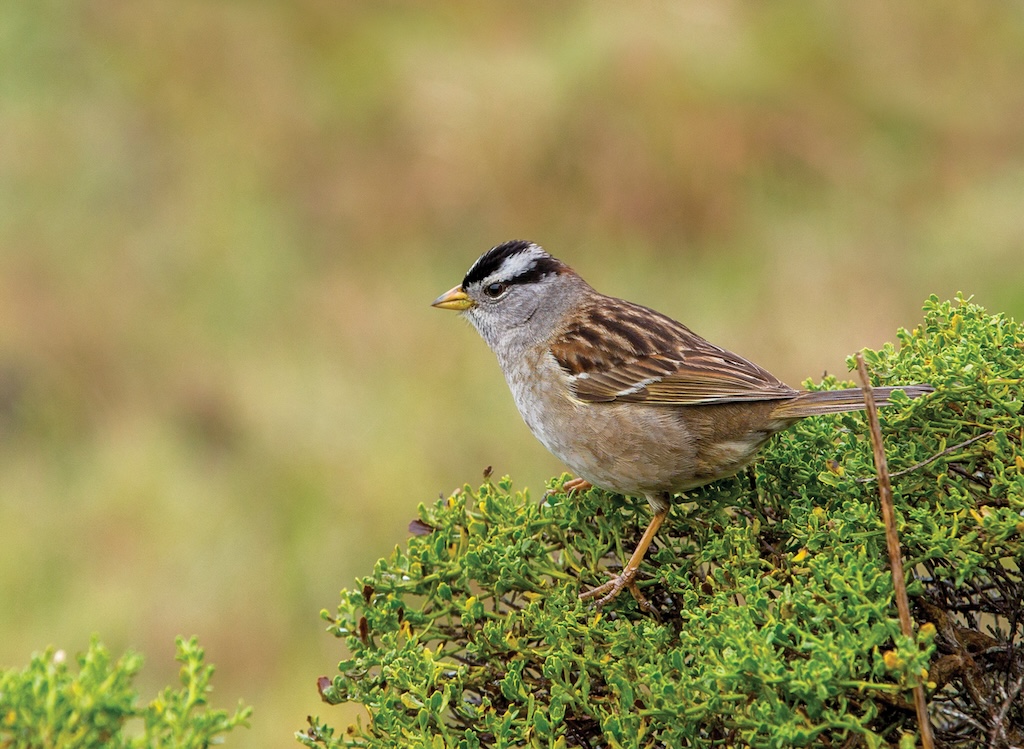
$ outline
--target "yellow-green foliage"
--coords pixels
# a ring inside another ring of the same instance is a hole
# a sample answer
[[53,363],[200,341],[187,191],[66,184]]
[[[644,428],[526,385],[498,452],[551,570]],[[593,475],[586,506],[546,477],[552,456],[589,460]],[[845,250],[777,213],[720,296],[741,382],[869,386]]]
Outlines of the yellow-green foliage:
[[[597,491],[566,498],[556,480],[544,500],[514,491],[508,478],[464,490],[419,511],[418,533],[343,596],[336,616],[323,615],[352,654],[320,688],[327,703],[355,701],[366,705],[370,718],[339,732],[318,717],[298,737],[309,747],[481,747],[884,746],[910,740],[917,724],[907,702],[910,686],[926,684],[939,737],[980,740],[1002,718],[1006,730],[1023,718],[1020,699],[1001,713],[986,701],[986,678],[1020,671],[1018,651],[1024,492],[1020,365],[1024,358],[1024,335],[1015,323],[962,299],[943,303],[931,298],[922,325],[899,334],[901,345],[866,355],[878,384],[931,382],[937,392],[913,402],[904,399],[881,414],[903,548],[919,627],[917,640],[901,636],[893,601],[868,433],[861,413],[805,420],[773,441],[751,472],[693,492],[672,511],[642,569],[641,587],[660,615],[644,616],[627,593],[599,612],[576,598],[580,588],[597,584],[632,548],[648,517],[642,503]],[[968,633],[989,647],[970,649]],[[942,663],[941,684],[928,671]],[[972,655],[976,672],[967,672],[965,655]]]
[[[241,706],[232,714],[222,710],[208,710],[205,705],[214,667],[204,664],[204,653],[195,640],[178,639],[176,659],[181,662],[181,689],[166,688],[147,705],[140,704],[132,683],[142,666],[142,656],[129,652],[114,661],[107,649],[94,638],[87,651],[77,657],[77,674],[70,668],[63,655],[52,649],[34,655],[25,670],[0,670],[0,748],[9,749],[203,749],[237,726],[246,724],[250,710]],[[126,731],[126,722],[141,718],[142,730]]]

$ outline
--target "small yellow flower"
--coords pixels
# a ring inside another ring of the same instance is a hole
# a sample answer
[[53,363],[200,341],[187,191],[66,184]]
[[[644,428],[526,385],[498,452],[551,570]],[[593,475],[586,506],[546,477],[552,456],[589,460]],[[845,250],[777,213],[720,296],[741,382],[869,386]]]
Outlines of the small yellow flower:
[[886,667],[891,670],[894,670],[902,666],[904,662],[895,650],[889,650],[884,653],[883,658]]

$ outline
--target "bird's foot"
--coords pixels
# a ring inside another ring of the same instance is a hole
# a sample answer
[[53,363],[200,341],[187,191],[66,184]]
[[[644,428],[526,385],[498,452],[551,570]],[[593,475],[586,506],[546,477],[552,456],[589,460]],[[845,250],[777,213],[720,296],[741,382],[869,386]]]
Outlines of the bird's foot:
[[562,489],[566,494],[579,493],[587,491],[593,488],[593,484],[585,479],[578,477],[567,481],[562,485]]
[[596,598],[594,605],[599,608],[616,598],[623,589],[629,589],[641,610],[658,618],[658,612],[643,595],[635,581],[639,569],[626,567],[623,572],[615,576],[607,582],[593,589],[578,594],[581,600]]
[[566,481],[557,489],[552,488],[545,492],[544,498],[546,499],[551,496],[558,493],[563,493],[567,495],[584,492],[593,488],[593,484],[583,478],[577,477]]

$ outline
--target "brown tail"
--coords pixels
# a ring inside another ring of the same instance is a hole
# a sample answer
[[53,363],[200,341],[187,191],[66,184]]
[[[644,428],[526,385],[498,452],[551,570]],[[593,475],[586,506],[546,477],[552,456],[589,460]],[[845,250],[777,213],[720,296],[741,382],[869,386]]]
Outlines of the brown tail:
[[[795,398],[780,403],[772,412],[772,416],[780,418],[800,418],[813,415],[837,413],[861,410],[865,408],[864,393],[860,388],[832,391],[801,391]],[[913,399],[934,391],[932,386],[924,384],[893,387],[875,387],[872,392],[877,406],[891,405],[890,396],[893,391],[902,390],[909,398]]]

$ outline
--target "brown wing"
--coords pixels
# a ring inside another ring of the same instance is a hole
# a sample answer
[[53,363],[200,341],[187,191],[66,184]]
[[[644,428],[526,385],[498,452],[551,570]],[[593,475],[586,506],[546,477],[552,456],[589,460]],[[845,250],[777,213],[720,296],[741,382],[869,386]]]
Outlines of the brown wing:
[[613,300],[615,316],[608,315],[609,304],[594,304],[585,319],[559,335],[551,347],[552,355],[569,376],[576,397],[587,402],[623,401],[665,405],[690,405],[793,398],[796,392],[760,367],[703,339],[681,324],[652,310],[620,300]]

